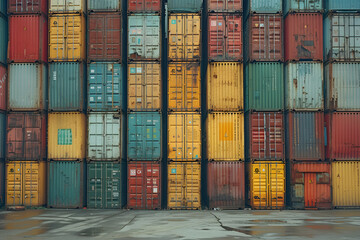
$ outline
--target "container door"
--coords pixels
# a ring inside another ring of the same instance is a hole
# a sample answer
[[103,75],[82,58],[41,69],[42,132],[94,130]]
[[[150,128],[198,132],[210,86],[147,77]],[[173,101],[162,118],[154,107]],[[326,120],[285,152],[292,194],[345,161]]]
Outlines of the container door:
[[268,178],[269,185],[268,189],[269,193],[269,204],[270,208],[277,209],[282,208],[284,207],[285,193],[285,183],[284,178],[285,180],[284,169],[284,164],[278,164],[275,163],[267,165],[269,166],[268,173],[269,173]]
[[105,22],[104,26],[105,32],[104,36],[105,50],[106,58],[119,59],[120,61],[121,57],[121,19],[120,15],[116,15],[114,16],[110,15],[105,17]]
[[23,173],[22,164],[18,162],[9,164],[8,162],[7,167],[7,179],[6,184],[7,186],[6,205],[23,205],[23,186],[22,177]]
[[183,186],[185,189],[184,194],[183,201],[182,205],[188,209],[196,209],[200,208],[200,165],[198,164],[186,163],[185,168],[185,172],[184,179],[185,185]]
[[122,99],[122,89],[121,85],[122,83],[122,69],[120,64],[111,64],[109,63],[104,65],[106,77],[105,88],[105,100],[104,98],[106,108],[109,109],[110,107],[117,110],[121,108],[122,104],[121,105]]
[[[82,17],[80,16],[67,16],[65,21],[66,27],[65,33],[66,49],[66,58],[69,59],[80,59],[82,58],[81,53],[81,45],[85,43],[80,42],[83,41],[82,36],[82,24],[84,24],[82,21]],[[79,1],[81,0],[76,0]]]
[[62,17],[60,16],[58,17],[51,17],[49,18],[50,22],[50,34],[49,38],[50,49],[49,58],[54,59],[62,59],[66,58],[65,54],[66,48],[66,17]]
[[186,188],[185,183],[185,165],[180,163],[175,163],[168,165],[168,207],[171,209],[177,209],[184,208],[185,205],[186,207],[186,197],[185,192]]
[[103,178],[104,178],[103,182],[102,191],[103,201],[102,205],[106,208],[120,208],[122,203],[121,202],[121,196],[122,192],[120,178],[121,178],[120,173],[121,175],[120,164],[109,163],[105,163],[104,165],[103,163]]
[[128,207],[131,208],[136,209],[140,209],[144,208],[143,193],[143,186],[144,188],[143,181],[144,177],[143,168],[143,164],[137,164],[135,163],[128,166],[129,175],[128,182]]
[[265,208],[268,206],[268,173],[267,175],[268,168],[267,164],[253,164],[252,167],[252,207],[256,209],[260,209]]
[[28,164],[23,164],[23,196],[23,204],[26,206],[34,206],[39,205],[40,201],[40,197],[39,194],[44,194],[39,192],[42,191],[39,180],[40,174],[40,165],[35,163],[26,163]]
[[316,173],[305,173],[305,208],[316,208],[317,196],[317,190]]
[[235,60],[241,59],[242,53],[242,20],[240,16],[227,16],[226,27],[226,37],[225,35],[226,44],[225,49],[226,59],[230,59]]
[[103,181],[101,169],[100,164],[95,163],[93,164],[89,164],[88,173],[89,177],[88,178],[88,194],[87,198],[89,208],[103,208],[102,186],[102,181]]

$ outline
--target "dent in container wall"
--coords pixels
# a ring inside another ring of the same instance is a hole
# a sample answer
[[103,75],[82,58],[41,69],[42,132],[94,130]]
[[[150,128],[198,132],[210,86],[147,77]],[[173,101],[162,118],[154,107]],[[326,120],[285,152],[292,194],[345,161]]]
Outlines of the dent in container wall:
[[86,11],[86,0],[74,0],[70,1],[66,0],[49,0],[49,13],[68,13],[66,14],[73,13],[85,13]]
[[5,133],[6,125],[6,114],[2,112],[0,112],[0,162],[1,160],[1,159],[5,158],[5,143],[6,131]]
[[265,14],[253,14],[249,16],[245,25],[246,27],[246,32],[248,41],[244,42],[250,44],[245,47],[246,54],[246,58],[251,61],[283,61],[283,21],[281,15],[271,14],[263,15]]
[[87,9],[89,12],[104,11],[120,11],[121,9],[121,5],[123,0],[101,0],[103,1],[95,0],[88,0],[87,3]]
[[247,4],[247,12],[250,13],[265,13],[269,14],[281,13],[282,11],[282,0],[249,0]]
[[284,4],[284,13],[301,12],[322,12],[323,10],[323,2],[327,1],[325,0],[283,0]]
[[196,13],[201,11],[202,10],[203,0],[180,0],[182,1],[176,0],[168,0],[168,11],[173,12],[184,12],[182,13],[188,12],[192,12]]
[[46,116],[43,114],[32,112],[20,113],[10,112],[7,116],[7,125],[6,132],[7,130],[6,149],[6,159],[13,160],[44,160],[46,157],[46,131],[47,127],[46,122]]
[[[160,12],[161,10],[162,2],[163,4],[162,0],[128,0],[128,12],[137,12],[141,13],[148,12]],[[96,1],[98,0],[93,0]]]
[[[8,13],[13,14],[36,14],[34,13],[41,14],[39,13],[44,14],[46,15],[48,11],[48,0],[7,0],[8,4]],[[6,1],[2,1],[5,2],[6,4]]]
[[[6,65],[7,61],[7,57],[8,41],[8,24],[7,19],[0,14],[0,37],[1,35],[0,42],[0,64],[2,64]],[[5,4],[5,1],[1,1],[1,3],[0,4],[4,2]]]
[[211,12],[242,12],[243,10],[243,1],[241,0],[207,0],[208,7],[208,11]]
[[208,45],[209,59],[217,61],[238,61],[242,60],[242,49],[243,45],[242,34],[242,16],[239,14],[229,14],[219,13],[209,15],[208,36]]
[[360,1],[354,0],[341,0],[343,1],[335,0],[327,0],[326,2],[325,0],[326,6],[326,10],[330,11],[331,12],[344,11],[348,10],[351,11],[355,9],[360,9]]
[[4,66],[0,65],[0,110],[5,111],[6,111],[7,107],[7,74],[7,70]]
[[88,111],[102,111],[107,112],[111,111],[113,112],[122,110],[123,103],[122,98],[123,94],[122,81],[123,83],[122,65],[118,63],[108,62],[99,62],[95,63],[88,64]]
[[291,162],[291,203],[293,208],[298,209],[331,209],[332,205],[331,200],[331,163],[297,163]]
[[161,194],[162,190],[161,185],[161,166],[159,162],[143,162],[136,161],[128,163],[128,184],[127,203],[127,207],[131,209],[144,209],[148,210],[161,209]]
[[288,61],[312,60],[323,61],[323,18],[321,13],[294,13],[286,16],[285,21],[284,34],[285,56],[285,60]]

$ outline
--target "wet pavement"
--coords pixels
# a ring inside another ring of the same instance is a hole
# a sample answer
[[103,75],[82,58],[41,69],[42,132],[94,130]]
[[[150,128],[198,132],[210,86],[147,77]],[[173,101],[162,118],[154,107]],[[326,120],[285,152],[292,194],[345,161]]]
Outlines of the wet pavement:
[[307,211],[253,211],[249,210],[239,211],[138,211],[116,210],[64,210],[45,209],[41,210],[30,210],[14,212],[0,210],[0,239],[86,239],[92,238],[105,240],[110,239],[282,239],[286,240],[299,239],[322,239],[326,240],[335,239],[339,240],[354,239],[360,239],[360,210]]

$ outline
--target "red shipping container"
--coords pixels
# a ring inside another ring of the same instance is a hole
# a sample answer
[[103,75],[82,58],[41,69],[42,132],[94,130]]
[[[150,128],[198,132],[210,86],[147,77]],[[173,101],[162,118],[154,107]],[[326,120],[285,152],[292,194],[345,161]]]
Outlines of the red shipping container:
[[325,142],[326,148],[326,155],[328,159],[335,160],[345,160],[349,161],[354,160],[360,160],[360,112],[336,112],[332,113],[326,114],[326,124],[327,134],[328,140],[327,138]]
[[32,14],[37,13],[47,14],[48,10],[48,0],[8,0],[8,13],[15,14],[23,14],[28,13]]
[[9,61],[12,62],[22,63],[37,62],[47,62],[48,48],[48,28],[47,17],[43,15],[13,15],[9,17]]
[[121,61],[121,15],[117,13],[110,13],[102,14],[96,13],[88,15],[88,20],[89,24],[88,29],[88,59],[94,61]]
[[242,12],[243,8],[242,7],[242,0],[207,0],[208,4],[208,11],[211,12]]
[[7,70],[4,66],[0,65],[0,110],[6,111],[6,95],[7,91],[6,87],[7,81]]
[[143,162],[128,162],[128,190],[127,199],[128,208],[133,209],[146,209],[148,210],[161,209],[161,166],[159,162]]
[[243,209],[245,206],[245,163],[240,161],[234,162],[220,162],[214,161],[208,163],[208,179],[207,184],[209,200],[209,208],[234,209]]
[[248,19],[247,28],[249,35],[249,46],[246,46],[247,51],[249,51],[248,56],[250,61],[283,61],[283,30],[282,17],[281,15],[271,14],[266,15],[258,14],[252,14]]
[[297,209],[330,209],[332,205],[331,196],[331,163],[315,163],[311,162],[303,163],[297,163],[291,162],[291,187],[292,189],[291,194],[291,198],[292,206]]
[[208,46],[209,58],[210,60],[221,61],[230,61],[234,60],[237,61],[242,59],[242,47],[243,43],[242,38],[242,18],[240,14],[213,14],[209,16]]
[[42,160],[46,158],[46,114],[34,113],[27,112],[25,113],[9,113],[7,116],[7,127],[6,150],[6,158],[10,160]]
[[284,159],[284,131],[283,114],[276,112],[254,112],[250,114],[250,158],[253,160],[280,160]]
[[141,13],[148,12],[159,12],[161,11],[162,1],[160,0],[128,0],[128,12],[137,12]]
[[293,13],[288,15],[285,19],[284,41],[285,43],[285,61],[314,60],[323,60],[323,18],[321,13]]

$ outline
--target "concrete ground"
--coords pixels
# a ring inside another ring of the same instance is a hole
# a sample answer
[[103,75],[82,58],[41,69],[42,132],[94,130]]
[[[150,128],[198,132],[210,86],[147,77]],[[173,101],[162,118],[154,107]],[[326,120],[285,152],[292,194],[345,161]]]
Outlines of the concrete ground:
[[241,239],[284,239],[288,240],[297,239],[322,239],[326,240],[335,239],[360,239],[360,210],[307,211],[253,211],[249,210],[239,211],[138,211],[116,210],[61,210],[46,209],[42,210],[31,210],[12,212],[0,210],[0,239],[62,239],[86,239],[91,238],[104,240],[109,239]]

